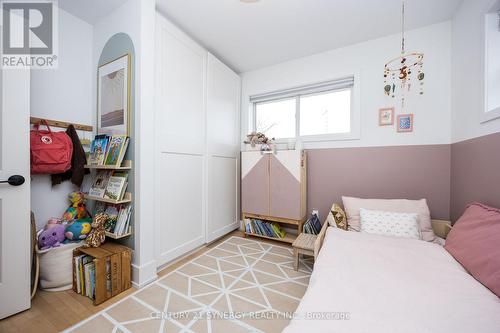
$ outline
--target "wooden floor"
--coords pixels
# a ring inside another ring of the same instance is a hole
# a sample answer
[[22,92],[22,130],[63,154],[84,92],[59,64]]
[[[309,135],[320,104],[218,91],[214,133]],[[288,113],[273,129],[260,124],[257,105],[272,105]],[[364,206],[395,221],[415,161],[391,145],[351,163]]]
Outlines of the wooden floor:
[[[32,307],[28,310],[2,320],[0,320],[0,332],[3,333],[19,332],[28,333],[34,332],[38,333],[53,332],[59,332],[77,323],[134,292],[136,290],[134,287],[95,307],[89,298],[80,295],[70,290],[59,292],[49,292],[39,290],[32,301]],[[234,236],[243,237],[243,233],[239,231],[235,231],[218,240],[201,248],[195,252],[166,267],[158,273],[159,277],[163,276],[174,270],[183,264],[220,243],[229,237]],[[283,246],[288,246],[280,242],[270,241],[269,242]],[[264,241],[264,239],[258,239]]]

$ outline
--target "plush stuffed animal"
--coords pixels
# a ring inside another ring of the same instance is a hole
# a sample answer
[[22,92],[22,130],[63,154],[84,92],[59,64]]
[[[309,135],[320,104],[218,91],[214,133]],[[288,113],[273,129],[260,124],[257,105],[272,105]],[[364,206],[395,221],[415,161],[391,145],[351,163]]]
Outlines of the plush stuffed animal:
[[65,238],[64,232],[65,228],[62,224],[56,224],[51,227],[45,229],[39,234],[38,241],[38,245],[41,250],[44,250],[53,247],[58,247]]
[[89,234],[85,240],[86,243],[83,245],[86,247],[99,247],[105,240],[105,230],[104,225],[108,219],[108,214],[102,213],[98,213],[100,214],[95,215],[92,225],[92,229]]
[[[255,147],[257,143],[258,144],[268,144],[268,141],[270,141],[265,135],[265,134],[258,132],[253,132],[247,135],[247,140],[243,143],[249,144],[253,147]],[[273,138],[271,141],[274,140]]]
[[86,238],[91,231],[91,227],[92,219],[88,217],[82,219],[76,220],[72,223],[67,225],[65,231],[65,235],[68,241],[79,241]]
[[62,225],[63,224],[63,220],[58,218],[54,218],[54,217],[49,219],[44,229],[49,229],[54,227],[58,225]]
[[73,192],[68,195],[71,205],[66,211],[63,215],[62,219],[65,221],[71,221],[77,219],[82,219],[88,216],[85,204],[84,194],[80,192]]

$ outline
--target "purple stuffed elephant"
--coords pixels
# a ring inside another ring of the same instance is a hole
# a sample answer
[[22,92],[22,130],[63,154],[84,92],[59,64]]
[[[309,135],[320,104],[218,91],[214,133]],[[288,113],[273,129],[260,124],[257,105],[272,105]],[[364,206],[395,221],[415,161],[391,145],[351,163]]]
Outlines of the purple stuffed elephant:
[[65,239],[65,226],[57,224],[50,228],[43,230],[40,234],[38,238],[38,245],[41,250],[44,250],[53,247],[59,246],[61,242]]

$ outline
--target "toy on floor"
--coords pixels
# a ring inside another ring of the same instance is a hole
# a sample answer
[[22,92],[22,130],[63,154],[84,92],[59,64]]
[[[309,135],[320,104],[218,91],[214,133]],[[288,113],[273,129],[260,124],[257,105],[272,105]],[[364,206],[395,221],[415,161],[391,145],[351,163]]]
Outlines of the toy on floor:
[[84,247],[99,247],[105,240],[105,230],[104,225],[109,218],[107,214],[103,213],[98,213],[100,214],[95,215],[92,224],[92,229],[89,234],[85,241]]
[[39,234],[38,241],[38,247],[42,250],[48,249],[52,247],[58,247],[65,238],[65,227],[60,224],[54,224],[50,227],[45,229]]
[[88,216],[87,209],[86,211],[85,203],[84,194],[80,192],[73,192],[68,195],[71,205],[66,211],[61,218],[65,221],[69,221],[82,219]]
[[91,226],[92,220],[89,216],[85,218],[76,220],[72,223],[67,225],[65,231],[65,235],[68,241],[78,241],[86,239],[91,230]]
[[49,219],[44,229],[49,229],[58,225],[62,225],[63,224],[63,220],[59,218],[54,218],[54,217]]

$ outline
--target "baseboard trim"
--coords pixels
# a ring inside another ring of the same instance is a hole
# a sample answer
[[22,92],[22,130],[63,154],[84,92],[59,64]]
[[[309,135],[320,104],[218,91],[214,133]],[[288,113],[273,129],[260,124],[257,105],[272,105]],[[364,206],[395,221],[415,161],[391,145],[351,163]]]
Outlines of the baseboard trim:
[[154,281],[158,278],[157,271],[157,265],[156,260],[152,260],[141,266],[132,263],[132,282],[133,286],[137,288],[141,288],[149,284]]
[[231,224],[223,227],[217,230],[216,230],[209,234],[207,234],[207,243],[210,243],[222,237],[239,228],[241,224],[241,222],[240,221],[236,221]]

